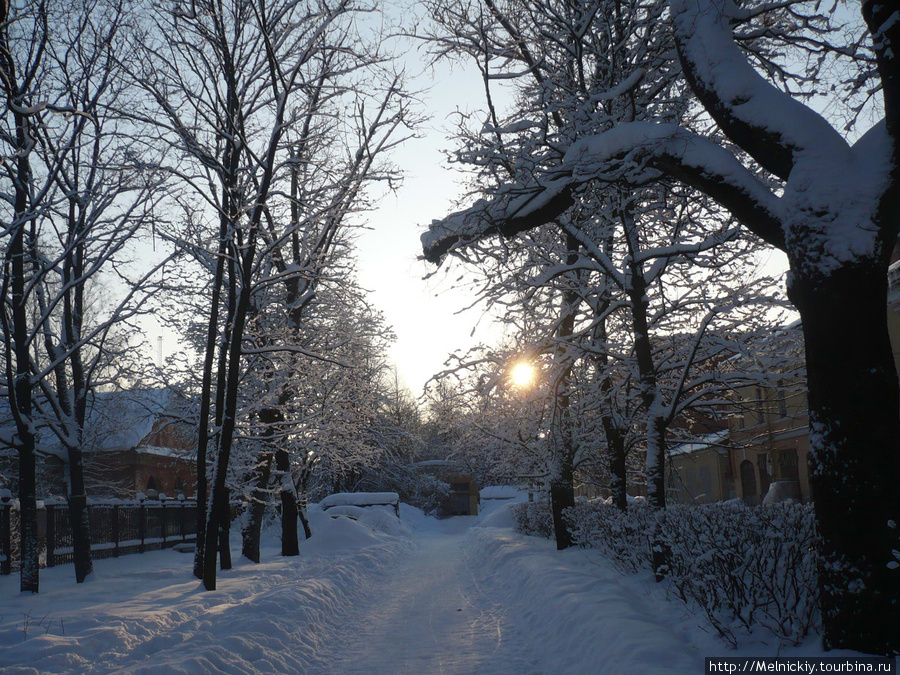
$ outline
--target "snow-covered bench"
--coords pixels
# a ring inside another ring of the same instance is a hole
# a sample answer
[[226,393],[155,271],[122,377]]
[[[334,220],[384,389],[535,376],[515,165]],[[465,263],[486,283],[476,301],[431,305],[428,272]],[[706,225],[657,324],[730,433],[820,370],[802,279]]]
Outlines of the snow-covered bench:
[[504,486],[486,486],[480,490],[480,496],[481,500],[505,500],[514,499],[518,497],[520,493],[519,487],[506,485]]
[[338,493],[330,495],[321,500],[320,507],[325,511],[333,507],[344,506],[356,506],[360,507],[375,506],[392,506],[398,518],[400,517],[399,508],[399,495],[394,492],[361,492],[359,493]]

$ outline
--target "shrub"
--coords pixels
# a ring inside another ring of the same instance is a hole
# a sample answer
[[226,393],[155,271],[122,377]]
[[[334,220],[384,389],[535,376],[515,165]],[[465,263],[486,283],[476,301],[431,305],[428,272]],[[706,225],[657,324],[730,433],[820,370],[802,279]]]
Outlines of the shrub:
[[797,645],[819,626],[817,590],[814,518],[811,505],[784,503],[750,508],[740,501],[698,506],[673,506],[663,512],[653,512],[644,506],[634,506],[624,513],[607,504],[587,503],[578,505],[567,513],[576,543],[601,550],[620,572],[626,573],[651,568],[648,540],[652,531],[668,553],[666,588],[687,604],[699,608],[715,631],[728,643],[736,648],[739,635],[750,633],[759,626],[771,631],[782,645]]
[[511,509],[515,524],[515,530],[522,534],[550,538],[554,538],[554,530],[551,507],[549,501],[545,499],[539,499],[532,502],[525,502],[513,505]]
[[643,500],[635,500],[627,511],[622,511],[611,504],[598,500],[586,502],[580,502],[566,512],[566,521],[570,528],[574,543],[579,545],[592,547],[602,552],[620,573],[634,573],[643,568],[651,568],[651,559],[648,537],[654,526],[654,513]]

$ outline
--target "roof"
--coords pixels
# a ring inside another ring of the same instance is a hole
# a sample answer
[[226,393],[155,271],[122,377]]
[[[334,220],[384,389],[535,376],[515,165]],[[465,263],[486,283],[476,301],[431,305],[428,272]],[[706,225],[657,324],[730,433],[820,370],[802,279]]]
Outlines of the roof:
[[723,440],[728,436],[728,430],[723,430],[696,439],[692,441],[684,442],[669,448],[668,453],[670,456],[687,454],[701,450],[708,449],[720,445]]
[[[174,394],[170,389],[143,389],[111,392],[94,392],[89,400],[83,440],[84,449],[88,451],[125,451],[137,448],[151,432],[159,419],[171,410]],[[45,425],[40,434],[39,451],[65,459],[66,454],[62,445],[54,433]],[[0,428],[11,426],[8,399],[0,399]],[[141,449],[148,454],[171,454],[171,449],[146,447]]]

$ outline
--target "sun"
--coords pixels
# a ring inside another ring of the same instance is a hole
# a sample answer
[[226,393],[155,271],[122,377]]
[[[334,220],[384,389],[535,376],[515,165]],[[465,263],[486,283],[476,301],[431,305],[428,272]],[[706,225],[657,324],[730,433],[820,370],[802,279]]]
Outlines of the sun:
[[531,364],[524,362],[519,362],[510,370],[510,376],[513,384],[518,387],[522,388],[529,387],[534,381],[536,373],[534,368]]

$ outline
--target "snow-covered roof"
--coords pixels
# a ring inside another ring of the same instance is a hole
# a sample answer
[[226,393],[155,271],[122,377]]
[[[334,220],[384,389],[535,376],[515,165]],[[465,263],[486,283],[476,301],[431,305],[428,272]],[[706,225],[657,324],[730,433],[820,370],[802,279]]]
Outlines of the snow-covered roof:
[[692,441],[682,443],[669,448],[668,453],[670,456],[675,455],[681,455],[705,449],[718,445],[728,436],[728,430],[723,430],[699,438]]
[[[169,411],[173,397],[170,389],[144,389],[112,392],[94,392],[89,400],[84,431],[83,444],[86,451],[123,451],[135,449],[150,434],[158,420]],[[46,422],[36,419],[36,423],[40,431],[39,448],[41,452],[65,459],[66,454],[61,443],[52,430],[46,426]],[[0,399],[0,425],[3,429],[14,428],[7,399]],[[147,454],[171,455],[172,449],[148,446],[140,449]]]
[[134,449],[149,435],[160,416],[165,413],[169,399],[169,391],[162,388],[121,392],[103,392],[95,394],[85,431],[85,439],[96,451],[120,451]]

